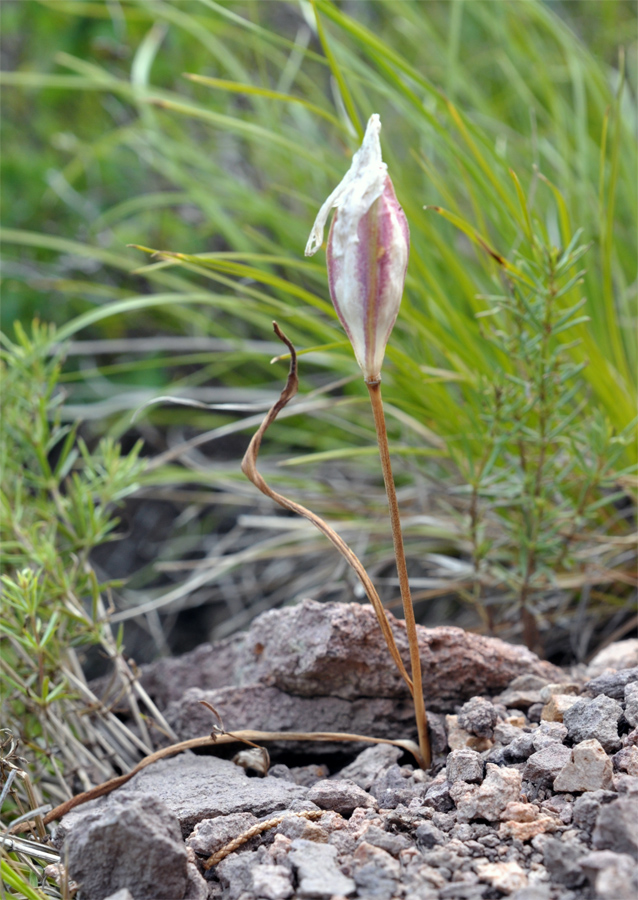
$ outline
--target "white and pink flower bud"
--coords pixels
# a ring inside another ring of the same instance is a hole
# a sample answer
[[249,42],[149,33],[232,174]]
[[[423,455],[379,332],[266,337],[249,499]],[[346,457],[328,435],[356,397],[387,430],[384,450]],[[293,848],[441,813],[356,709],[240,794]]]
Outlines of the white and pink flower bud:
[[409,253],[409,230],[407,220],[398,202],[385,164],[382,160],[379,138],[381,123],[378,115],[374,113],[369,120],[362,145],[353,158],[350,170],[321,207],[307,243],[305,255],[313,255],[322,244],[324,227],[331,209],[336,208],[328,238],[327,251],[328,280],[333,305],[350,340],[358,363],[368,384],[378,382],[387,343],[396,320],[403,292]]

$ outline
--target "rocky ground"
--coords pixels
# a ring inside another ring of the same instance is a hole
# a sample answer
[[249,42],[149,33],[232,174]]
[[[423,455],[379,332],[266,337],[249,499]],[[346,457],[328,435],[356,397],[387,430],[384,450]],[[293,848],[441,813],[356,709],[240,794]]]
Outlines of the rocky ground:
[[[433,769],[423,773],[401,749],[390,745],[354,746],[287,743],[270,748],[273,762],[265,778],[255,776],[225,757],[187,753],[152,764],[115,792],[65,815],[53,837],[84,900],[287,900],[291,898],[413,900],[636,900],[638,893],[638,641],[626,641],[606,649],[587,671],[564,673],[524,649],[450,628],[419,629],[434,755]],[[266,613],[243,635],[146,668],[141,678],[179,740],[209,733],[213,722],[201,699],[218,708],[228,729],[349,731],[389,738],[413,737],[411,705],[383,643],[372,611],[363,606],[306,602],[294,608]],[[407,653],[403,625],[393,624],[400,649]]]

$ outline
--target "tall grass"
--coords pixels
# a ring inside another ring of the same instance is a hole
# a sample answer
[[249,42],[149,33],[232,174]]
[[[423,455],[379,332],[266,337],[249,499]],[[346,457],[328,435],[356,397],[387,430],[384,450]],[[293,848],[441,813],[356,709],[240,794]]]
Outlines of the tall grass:
[[[390,405],[393,451],[403,454],[405,482],[420,485],[410,512],[423,515],[407,535],[415,568],[426,550],[445,550],[449,575],[458,556],[462,583],[457,594],[480,612],[485,627],[517,629],[522,560],[512,549],[529,541],[529,522],[515,510],[526,482],[514,479],[516,451],[511,417],[500,422],[504,436],[485,476],[484,451],[493,419],[488,387],[521,377],[521,357],[491,337],[511,333],[512,283],[529,292],[519,273],[578,243],[590,245],[584,258],[563,274],[557,317],[586,299],[581,318],[554,340],[575,373],[564,414],[574,435],[591,435],[591,441],[556,441],[551,450],[573,475],[556,494],[547,483],[544,498],[556,523],[579,519],[567,551],[547,555],[537,591],[525,600],[542,635],[577,607],[593,628],[601,619],[621,628],[630,591],[627,559],[618,550],[630,529],[615,492],[635,489],[630,424],[635,414],[636,184],[634,47],[615,46],[618,34],[635,26],[635,15],[622,3],[589,3],[586,12],[600,21],[595,52],[546,3],[429,3],[383,0],[346,9],[328,0],[297,3],[132,0],[117,5],[42,0],[38,14],[62,36],[59,52],[40,61],[25,50],[18,66],[2,75],[11,128],[27,103],[71,109],[71,125],[55,135],[52,168],[39,173],[46,221],[41,226],[31,178],[27,206],[7,215],[3,240],[13,308],[59,322],[58,339],[77,341],[65,373],[71,414],[98,417],[111,410],[103,428],[117,438],[130,428],[132,406],[166,392],[206,400],[205,385],[223,385],[220,401],[241,395],[265,404],[275,391],[270,323],[276,317],[301,352],[302,394],[338,382],[331,404],[319,393],[311,415],[296,415],[273,431],[274,477],[290,491],[310,490],[330,507],[322,479],[358,454],[349,476],[366,478],[373,436],[349,349],[330,305],[321,260],[303,260],[303,246],[317,207],[346,169],[370,112],[382,114],[384,155],[411,226],[412,246],[407,290],[388,354],[384,391]],[[162,407],[144,413],[150,425],[182,424],[224,434],[249,427],[230,410],[178,410]],[[117,351],[129,333],[142,338],[159,334],[223,340],[213,352],[189,353]],[[148,468],[146,489],[165,489],[194,479],[191,470],[167,464]],[[197,479],[219,488],[239,478],[232,466],[198,468]],[[112,339],[112,353],[106,360],[76,339]],[[595,572],[583,557],[582,534],[599,547]],[[509,484],[510,505],[495,497],[487,476]],[[593,460],[611,455],[615,461],[587,482]],[[146,606],[165,611],[174,602],[145,594]],[[381,564],[383,543],[375,538],[369,556]],[[69,36],[81,28],[86,36],[75,48]],[[580,6],[566,4],[565,15],[578,15]],[[441,560],[419,570],[429,577]],[[81,127],[86,113],[96,131]],[[20,28],[20,7],[11,10]]]

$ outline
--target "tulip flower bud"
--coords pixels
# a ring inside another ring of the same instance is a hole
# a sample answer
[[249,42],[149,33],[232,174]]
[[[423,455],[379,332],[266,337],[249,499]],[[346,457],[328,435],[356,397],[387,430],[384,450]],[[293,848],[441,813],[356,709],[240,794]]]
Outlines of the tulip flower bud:
[[313,255],[322,244],[324,227],[331,209],[336,208],[328,238],[327,253],[328,281],[333,304],[353,347],[356,358],[367,383],[380,382],[380,371],[389,337],[396,320],[403,292],[409,252],[409,231],[406,217],[398,202],[385,164],[382,160],[379,138],[381,123],[378,115],[374,113],[369,120],[362,145],[353,158],[350,170],[321,207],[307,243],[305,256]]

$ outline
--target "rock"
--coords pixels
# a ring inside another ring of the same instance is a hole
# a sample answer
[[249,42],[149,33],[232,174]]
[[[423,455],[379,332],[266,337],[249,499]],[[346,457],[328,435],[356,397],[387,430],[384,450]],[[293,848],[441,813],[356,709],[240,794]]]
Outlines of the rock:
[[625,747],[615,754],[612,759],[614,770],[620,772],[624,772],[633,777],[638,776],[638,746],[633,745]]
[[395,896],[398,883],[401,876],[401,867],[398,861],[386,851],[365,841],[360,843],[354,855],[353,864],[353,876],[360,896],[377,900],[390,900]]
[[214,818],[206,818],[196,824],[193,830],[186,840],[186,846],[191,848],[195,852],[208,857],[215,853],[235,838],[247,831],[259,821],[256,816],[246,812],[218,816]]
[[365,839],[366,842],[382,849],[396,857],[404,850],[413,847],[413,843],[407,836],[400,834],[393,834],[386,831],[375,825],[369,825],[359,840]]
[[396,763],[402,754],[402,749],[386,744],[379,744],[367,748],[360,753],[354,761],[340,771],[339,777],[350,780],[367,792],[373,782],[386,770]]
[[522,732],[503,749],[503,758],[506,763],[514,763],[524,761],[534,752],[534,732]]
[[571,750],[560,743],[555,742],[550,744],[543,749],[536,752],[529,757],[523,771],[523,778],[537,785],[543,786],[551,784],[560,771],[571,761]]
[[521,889],[517,891],[511,896],[511,900],[550,900],[550,887],[544,884],[534,884]]
[[530,674],[526,674],[516,677],[505,691],[494,699],[508,708],[527,709],[532,705],[541,701],[541,690],[547,683],[546,679],[536,675]]
[[568,734],[571,740],[578,742],[594,739],[598,740],[605,750],[611,753],[619,749],[621,744],[618,732],[618,723],[623,711],[619,702],[604,694],[601,694],[594,699],[582,698],[564,712],[563,721],[568,730]]
[[595,827],[596,819],[602,805],[611,802],[616,799],[616,793],[611,791],[600,790],[584,794],[574,802],[573,811],[573,820],[574,824],[586,832],[591,833]]
[[578,697],[572,694],[556,694],[551,696],[543,708],[541,716],[541,721],[556,722],[562,722],[565,712],[578,701]]
[[638,724],[638,682],[631,682],[625,686],[624,695],[625,704],[624,715],[627,722],[634,729]]
[[532,734],[532,740],[533,746],[536,751],[543,749],[553,743],[563,743],[567,735],[567,729],[562,722],[553,722],[545,721],[540,723],[539,727]]
[[[241,687],[230,686],[211,691],[191,687],[179,700],[169,705],[165,712],[166,719],[181,741],[210,733],[212,722],[211,712],[199,702],[204,700],[218,710],[224,723],[229,729],[244,728],[267,731],[327,731],[356,733],[383,738],[394,738],[398,735],[409,735],[413,727],[414,710],[408,700],[381,698],[361,698],[350,700],[327,696],[308,697],[294,696],[279,689],[261,684],[254,684]],[[323,751],[343,750],[343,744],[323,744]],[[296,752],[301,752],[303,744],[296,742],[290,746]],[[315,753],[317,745],[308,743],[304,745]]]
[[[368,605],[331,603],[327,604],[306,600],[297,606],[268,611],[255,619],[245,637],[244,660],[236,676],[240,685],[260,682],[298,696],[333,696],[345,699],[407,697],[408,691],[389,655],[373,610]],[[502,691],[517,675],[529,673],[556,680],[563,676],[560,670],[541,660],[525,648],[446,626],[432,629],[417,626],[424,683],[428,685],[428,709],[442,711],[479,693]],[[409,655],[404,623],[388,613],[388,619],[407,666]]]
[[431,849],[437,845],[446,843],[448,839],[446,834],[439,828],[430,822],[423,822],[416,828],[415,836],[418,846],[427,849]]
[[613,643],[599,652],[591,661],[587,669],[587,678],[594,679],[608,669],[626,669],[638,666],[638,639],[631,639]]
[[451,751],[447,758],[446,762],[447,780],[452,784],[458,781],[470,783],[480,783],[483,779],[484,767],[484,763],[481,755],[477,752],[468,748],[465,748]]
[[106,900],[136,900],[127,888],[122,888],[115,893],[110,895]]
[[505,894],[511,894],[527,886],[527,876],[518,863],[513,862],[488,863],[477,866],[477,873],[480,880],[485,882]]
[[484,737],[477,737],[459,726],[457,715],[446,715],[445,717],[448,735],[447,736],[447,743],[451,750],[467,748],[480,752],[491,748],[493,742],[489,739]]
[[585,847],[578,842],[561,840],[554,838],[548,838],[543,847],[543,860],[546,867],[551,876],[551,880],[570,887],[578,887],[584,883],[585,877],[579,862],[586,852]]
[[187,853],[176,817],[160,800],[149,794],[120,790],[117,796],[111,795],[108,802],[90,811],[66,837],[63,853],[67,858],[69,876],[81,886],[82,894],[94,900],[101,900],[126,887],[137,900],[183,900],[187,886]]
[[445,778],[440,780],[437,779],[427,788],[424,799],[424,806],[431,808],[439,812],[444,813],[450,810],[455,806],[450,795],[450,783]]
[[521,841],[528,841],[542,833],[554,832],[560,824],[559,820],[554,816],[549,816],[541,813],[538,807],[530,803],[510,802],[499,816],[503,821],[499,829],[499,835],[503,838],[511,837]]
[[253,891],[256,896],[265,900],[286,900],[293,895],[294,891],[292,880],[292,873],[285,866],[273,864],[263,864],[252,868]]
[[419,796],[423,796],[426,790],[425,785],[417,787],[410,767],[400,767],[395,764],[378,776],[370,787],[370,792],[377,801],[379,806],[384,809],[394,809],[401,804],[408,804]]
[[638,795],[638,777],[629,775],[627,774],[619,773],[613,776],[614,788],[618,794],[627,794],[631,796],[635,796]]
[[592,846],[598,850],[610,850],[631,855],[634,859],[638,859],[638,818],[636,814],[636,799],[626,796],[622,796],[613,802],[602,806],[598,813],[592,839]]
[[553,696],[560,695],[573,695],[578,696],[581,692],[581,685],[575,682],[561,682],[557,683],[552,683],[544,685],[540,692],[540,698],[542,702],[547,703]]
[[638,667],[624,668],[617,671],[604,673],[586,683],[584,687],[588,692],[596,697],[603,694],[616,700],[623,700],[626,686],[633,683],[638,683]]
[[377,803],[375,798],[358,786],[355,782],[346,779],[332,780],[326,779],[318,782],[309,789],[306,796],[308,800],[314,803],[320,808],[334,811],[346,816],[351,814],[357,807],[376,809]]
[[458,821],[469,821],[476,818],[481,818],[490,821],[497,821],[508,803],[519,800],[521,785],[521,773],[515,769],[501,768],[489,762],[486,766],[487,772],[486,778],[480,786],[473,785],[458,782],[450,787],[450,796],[456,805]]
[[249,811],[258,817],[289,808],[292,802],[306,797],[307,789],[280,779],[267,776],[263,778],[249,778],[243,769],[226,760],[211,756],[194,756],[181,755],[159,761],[136,774],[126,786],[113,792],[112,797],[117,798],[121,790],[150,793],[162,800],[177,816],[186,837],[202,819]]
[[582,741],[573,748],[570,761],[563,767],[554,780],[554,790],[562,792],[575,792],[607,790],[613,787],[613,768],[612,763],[599,742],[594,739]]
[[312,898],[329,900],[333,895],[346,897],[356,892],[356,885],[353,879],[344,875],[336,864],[337,850],[329,844],[318,844],[303,840],[294,840],[292,844],[289,856],[297,875],[299,883],[296,896],[300,898]]
[[258,865],[257,852],[232,853],[215,866],[215,873],[219,880],[223,889],[223,900],[237,900],[252,897],[253,875],[254,868]]
[[607,851],[595,851],[581,858],[579,864],[595,890],[598,900],[635,900],[638,895],[638,871],[634,860],[629,855]]
[[463,705],[458,713],[458,723],[461,728],[473,735],[484,738],[492,738],[494,727],[499,718],[497,710],[493,703],[481,697],[477,696],[472,698]]
[[187,849],[187,885],[183,900],[209,900],[209,896],[208,885],[200,873],[197,858],[195,854],[192,850]]

